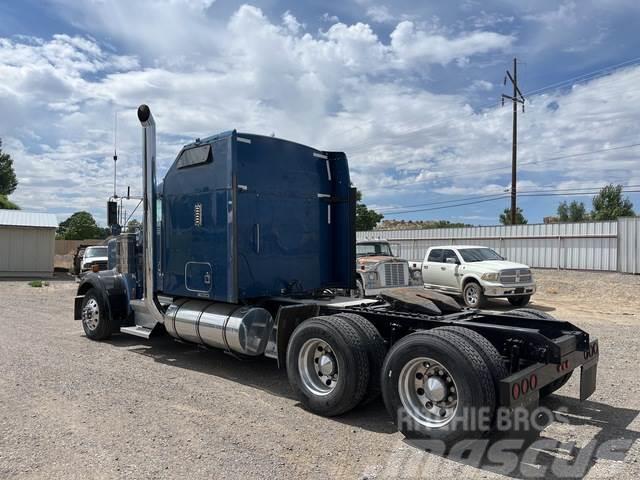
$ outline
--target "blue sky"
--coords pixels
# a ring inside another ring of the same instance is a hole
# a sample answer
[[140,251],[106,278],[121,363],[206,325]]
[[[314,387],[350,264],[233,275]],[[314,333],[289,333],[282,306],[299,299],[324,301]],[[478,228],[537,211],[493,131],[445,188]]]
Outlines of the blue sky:
[[[280,136],[326,150],[343,150],[349,155],[353,182],[363,191],[365,203],[396,219],[443,219],[493,225],[509,201],[498,197],[510,188],[511,109],[498,106],[504,72],[515,55],[523,62],[518,69],[522,91],[529,92],[526,113],[520,116],[520,133],[518,190],[524,193],[555,189],[592,190],[608,182],[640,186],[640,147],[628,147],[640,141],[640,59],[637,52],[640,3],[628,0],[507,2],[498,0],[445,2],[355,0],[298,2],[269,0],[244,3],[221,0],[29,0],[0,2],[0,137],[16,162],[20,185],[12,198],[26,210],[54,212],[60,220],[78,209],[87,209],[104,223],[106,198],[112,193],[114,116],[118,118],[119,185],[140,193],[140,133],[135,118],[135,105],[150,103],[158,121],[161,172],[170,164],[182,143],[228,129]],[[522,196],[519,202],[531,224],[554,212],[562,197]],[[490,201],[445,209],[439,202],[470,198]],[[628,194],[640,211],[640,193]],[[573,198],[591,204],[588,195]]]

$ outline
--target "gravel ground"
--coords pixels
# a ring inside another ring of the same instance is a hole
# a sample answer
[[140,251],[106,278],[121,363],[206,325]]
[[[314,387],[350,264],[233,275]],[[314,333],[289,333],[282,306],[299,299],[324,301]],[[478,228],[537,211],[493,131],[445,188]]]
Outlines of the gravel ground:
[[[453,459],[425,452],[402,439],[379,401],[333,420],[319,417],[304,411],[291,394],[285,374],[269,359],[243,363],[218,351],[206,351],[162,337],[148,341],[127,336],[116,336],[102,344],[85,339],[80,323],[72,321],[72,306],[76,283],[57,280],[42,288],[30,288],[25,281],[0,281],[0,478],[239,478],[433,478],[435,471],[440,478],[503,478],[493,459]],[[536,271],[540,288],[532,305],[580,325],[601,340],[598,391],[585,403],[578,402],[578,382],[575,377],[555,395],[544,401],[546,406],[564,413],[541,433],[546,448],[524,449],[504,455],[514,462],[515,471],[503,471],[507,478],[582,476],[589,478],[640,479],[640,376],[637,340],[640,335],[640,277],[580,272]],[[568,460],[583,468],[572,473],[561,468]],[[506,308],[506,302],[498,302],[493,308]]]

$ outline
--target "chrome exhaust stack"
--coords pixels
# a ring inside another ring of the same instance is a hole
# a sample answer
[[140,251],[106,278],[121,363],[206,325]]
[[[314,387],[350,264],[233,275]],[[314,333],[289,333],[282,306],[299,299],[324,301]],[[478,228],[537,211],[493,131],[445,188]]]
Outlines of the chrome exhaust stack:
[[156,294],[157,290],[154,265],[157,265],[155,248],[157,223],[155,203],[156,199],[156,131],[154,118],[148,106],[142,103],[137,110],[137,115],[142,127],[143,153],[143,259],[143,298],[139,300],[131,300],[130,304],[135,313],[135,322],[137,326],[152,329],[159,323],[164,323],[164,315]]
[[148,338],[158,323],[164,324],[168,334],[180,340],[252,356],[264,354],[271,334],[274,328],[274,320],[271,314],[264,308],[183,298],[175,300],[168,308],[165,314],[157,298],[156,268],[159,264],[155,249],[157,229],[156,206],[156,138],[155,121],[148,106],[143,104],[138,108],[137,115],[143,129],[143,280],[143,298],[129,301],[134,314],[136,327],[121,327],[121,332]]

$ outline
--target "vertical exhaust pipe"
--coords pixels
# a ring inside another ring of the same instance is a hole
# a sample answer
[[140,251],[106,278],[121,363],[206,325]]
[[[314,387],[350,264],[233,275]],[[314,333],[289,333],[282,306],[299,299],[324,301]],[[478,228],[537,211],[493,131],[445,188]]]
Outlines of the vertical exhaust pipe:
[[144,280],[142,300],[130,302],[135,313],[136,325],[152,329],[158,323],[164,323],[164,317],[156,293],[157,292],[155,270],[157,263],[155,248],[157,223],[155,206],[156,198],[156,136],[155,121],[148,106],[142,103],[137,110],[137,115],[142,127],[143,159],[143,273]]

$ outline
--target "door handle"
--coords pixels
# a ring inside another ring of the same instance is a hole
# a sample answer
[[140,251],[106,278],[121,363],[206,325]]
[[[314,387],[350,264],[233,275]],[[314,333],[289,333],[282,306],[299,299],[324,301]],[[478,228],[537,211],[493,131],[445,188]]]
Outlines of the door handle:
[[446,267],[442,266],[441,265],[441,270],[444,271],[446,270]]

